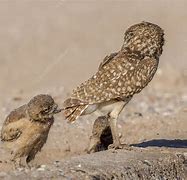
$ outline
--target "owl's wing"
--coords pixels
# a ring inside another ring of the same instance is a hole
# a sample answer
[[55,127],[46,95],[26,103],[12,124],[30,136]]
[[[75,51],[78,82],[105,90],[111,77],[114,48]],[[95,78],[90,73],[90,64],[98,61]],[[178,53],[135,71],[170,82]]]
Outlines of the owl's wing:
[[113,60],[109,62],[100,68],[96,74],[87,81],[83,83],[73,91],[71,98],[67,99],[64,104],[65,108],[80,106],[84,105],[100,103],[103,102],[118,98],[131,96],[136,93],[140,92],[152,79],[156,71],[158,63],[157,59],[145,58],[141,60],[137,63],[130,62],[127,58],[123,53],[119,53],[118,55],[114,56]]
[[7,117],[4,123],[5,125],[10,123],[13,122],[21,120],[20,119],[25,117],[26,115],[26,111],[27,105],[24,105],[12,111]]
[[21,129],[24,125],[25,112],[26,106],[27,105],[24,105],[19,108],[11,112],[7,117],[3,125],[1,132],[1,140],[4,141],[12,141],[20,137],[21,133],[22,133]]
[[14,124],[9,124],[5,126],[3,126],[1,133],[1,141],[12,141],[18,139],[22,133],[22,132],[17,125],[18,124],[12,123]]
[[103,68],[103,66],[110,62],[118,53],[117,52],[115,53],[111,53],[111,54],[106,56],[100,64],[99,67],[99,69]]

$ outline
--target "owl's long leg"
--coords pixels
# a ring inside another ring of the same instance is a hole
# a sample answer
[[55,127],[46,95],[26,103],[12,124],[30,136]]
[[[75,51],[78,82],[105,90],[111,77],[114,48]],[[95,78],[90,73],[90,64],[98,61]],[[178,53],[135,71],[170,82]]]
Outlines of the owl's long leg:
[[110,125],[111,130],[113,139],[113,145],[109,146],[116,149],[121,148],[123,148],[123,145],[121,145],[118,131],[117,126],[117,120],[121,111],[122,111],[126,104],[130,101],[131,97],[123,101],[118,101],[118,102],[114,104],[114,108],[110,113],[108,117],[108,118]]
[[111,113],[109,114],[108,118],[110,125],[111,130],[113,139],[113,146],[115,149],[120,148],[121,148],[121,145],[118,132],[117,129],[117,120],[119,116],[120,113],[124,107],[126,103],[122,101],[118,101],[120,102],[115,103],[115,106]]

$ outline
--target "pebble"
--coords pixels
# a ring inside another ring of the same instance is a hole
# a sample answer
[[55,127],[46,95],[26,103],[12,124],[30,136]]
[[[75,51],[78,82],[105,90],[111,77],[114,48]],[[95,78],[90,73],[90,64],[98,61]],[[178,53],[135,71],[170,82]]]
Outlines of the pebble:
[[59,162],[58,160],[54,162],[54,165],[57,167],[61,166],[60,165],[60,160]]
[[76,166],[80,168],[81,166],[81,164],[79,164]]
[[144,160],[143,163],[149,166],[151,166],[151,162],[147,160]]
[[38,167],[37,170],[38,171],[44,171],[46,169],[46,165],[40,165],[39,169]]
[[59,171],[61,176],[64,176],[64,171],[61,169],[57,170]]
[[186,152],[182,154],[184,155],[184,156],[187,161],[187,152]]

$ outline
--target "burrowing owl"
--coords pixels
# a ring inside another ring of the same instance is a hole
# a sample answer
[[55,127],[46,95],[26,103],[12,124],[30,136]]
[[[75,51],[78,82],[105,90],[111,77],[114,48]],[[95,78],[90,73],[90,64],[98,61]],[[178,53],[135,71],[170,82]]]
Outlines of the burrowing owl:
[[124,42],[120,51],[105,57],[103,61],[100,65],[98,71],[88,80],[83,83],[74,90],[70,98],[64,102],[64,112],[65,116],[69,121],[73,121],[77,119],[80,115],[91,113],[97,110],[102,115],[107,115],[109,119],[111,129],[113,138],[113,144],[115,148],[121,147],[120,141],[118,135],[116,125],[118,116],[124,107],[130,100],[134,94],[139,93],[152,79],[157,69],[159,61],[159,58],[162,53],[162,49],[164,42],[164,33],[162,29],[157,25],[147,22],[141,22],[143,23],[136,24],[127,29],[124,36]]
[[3,125],[1,133],[1,139],[4,143],[5,147],[9,149],[12,155],[12,159],[11,159],[16,167],[27,166],[29,162],[33,159],[38,151],[40,151],[43,146],[46,142],[50,128],[54,120],[53,115],[61,111],[57,109],[58,107],[50,95],[38,95],[31,99],[29,103],[18,108],[11,112],[7,117]]
[[90,138],[90,141],[89,146],[87,150],[88,153],[96,152],[98,151],[105,150],[107,149],[109,145],[113,143],[112,135],[110,125],[107,117],[105,116],[99,116],[95,121],[93,125],[92,134]]

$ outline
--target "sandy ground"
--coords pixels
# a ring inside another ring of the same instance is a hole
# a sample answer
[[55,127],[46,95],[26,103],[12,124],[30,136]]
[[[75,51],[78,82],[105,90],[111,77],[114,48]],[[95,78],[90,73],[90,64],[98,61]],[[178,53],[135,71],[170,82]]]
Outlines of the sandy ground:
[[[0,93],[0,127],[8,113],[13,109],[25,103],[33,96],[40,93],[49,93],[55,98],[59,105],[62,105],[63,101],[71,91],[72,88],[88,78],[95,72],[100,62],[106,55],[116,51],[121,47],[123,39],[123,34],[126,28],[133,24],[144,20],[159,24],[165,31],[166,42],[164,48],[163,54],[160,59],[160,64],[157,73],[151,83],[140,94],[135,96],[125,109],[120,116],[118,126],[122,136],[121,139],[123,143],[132,144],[142,147],[161,147],[179,149],[183,152],[187,152],[187,60],[186,41],[187,25],[186,21],[187,15],[186,7],[187,3],[185,0],[175,1],[145,1],[117,1],[119,2],[80,1],[72,2],[67,0],[51,1],[17,1],[12,2],[8,1],[0,1]],[[71,125],[65,122],[62,114],[58,114],[56,118],[54,125],[51,129],[47,143],[40,153],[36,157],[33,163],[34,166],[52,164],[58,161],[63,161],[72,156],[84,154],[88,144],[92,126],[95,118],[94,116],[84,116]],[[6,164],[0,163],[0,178],[6,178],[9,171],[11,171],[11,166]],[[2,148],[2,144],[0,144],[0,159],[6,159],[6,153]]]

